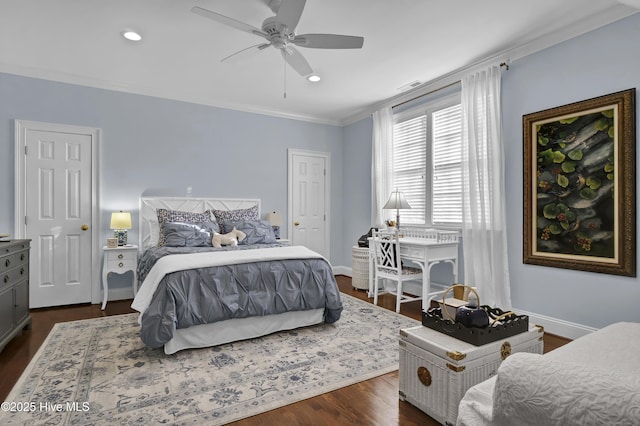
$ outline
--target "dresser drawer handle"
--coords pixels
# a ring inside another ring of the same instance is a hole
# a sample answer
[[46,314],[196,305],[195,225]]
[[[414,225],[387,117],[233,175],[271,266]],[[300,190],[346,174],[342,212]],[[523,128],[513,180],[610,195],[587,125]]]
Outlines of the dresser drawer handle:
[[9,277],[10,276],[6,275],[4,277],[4,283],[8,283],[9,281]]
[[119,254],[118,257],[118,259],[123,259],[124,255],[123,257],[123,254]]
[[20,275],[23,275],[25,271],[24,267],[23,266],[20,270]]
[[20,257],[20,259],[22,262],[25,258],[25,254],[23,252]]
[[9,267],[11,263],[10,259],[6,259],[5,262],[5,267]]
[[125,266],[124,265],[123,261],[122,263],[121,261],[118,266],[121,267]]

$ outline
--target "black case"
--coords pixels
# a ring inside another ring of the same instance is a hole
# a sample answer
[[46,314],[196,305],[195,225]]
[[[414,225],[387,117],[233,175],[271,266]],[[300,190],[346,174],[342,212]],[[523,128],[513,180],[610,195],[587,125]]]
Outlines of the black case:
[[367,247],[369,247],[369,242],[368,238],[371,238],[373,235],[373,230],[376,229],[377,231],[377,228],[370,228],[370,229],[367,234],[362,235],[358,240],[358,246],[362,248]]

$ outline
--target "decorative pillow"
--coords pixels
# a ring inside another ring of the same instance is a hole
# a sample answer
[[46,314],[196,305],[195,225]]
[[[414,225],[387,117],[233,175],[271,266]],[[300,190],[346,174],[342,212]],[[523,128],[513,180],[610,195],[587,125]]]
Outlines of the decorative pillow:
[[[159,225],[161,229],[163,223],[173,222],[203,224],[202,223],[212,222],[211,214],[209,210],[201,213],[178,211],[159,208],[156,211]],[[164,235],[160,229],[159,236],[158,246],[164,246]]]
[[161,233],[164,238],[164,245],[171,247],[186,247],[211,246],[211,239],[214,234],[213,230],[218,228],[217,224],[210,221],[196,224],[194,223],[167,222],[161,225]]
[[226,228],[224,227],[223,222],[237,222],[244,221],[259,220],[259,214],[257,205],[246,209],[228,210],[211,210],[218,224],[220,224],[222,228],[220,232],[224,234],[231,231],[232,227]]
[[224,222],[225,229],[233,229],[234,227],[238,230],[246,234],[246,238],[239,242],[240,245],[245,245],[269,243],[275,243],[276,241],[275,235],[269,222],[262,220],[247,220],[249,221],[231,222]]

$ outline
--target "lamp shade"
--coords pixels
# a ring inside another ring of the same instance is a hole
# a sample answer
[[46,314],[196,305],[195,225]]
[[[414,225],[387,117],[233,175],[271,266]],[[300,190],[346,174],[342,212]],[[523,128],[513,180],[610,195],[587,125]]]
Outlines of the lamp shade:
[[407,201],[403,193],[397,190],[392,192],[388,201],[383,207],[383,209],[410,209],[411,207]]
[[110,229],[132,229],[131,215],[129,212],[125,212],[119,211],[121,212],[113,212],[111,216]]
[[271,225],[272,226],[282,226],[283,219],[281,214],[274,211],[267,214],[267,220]]

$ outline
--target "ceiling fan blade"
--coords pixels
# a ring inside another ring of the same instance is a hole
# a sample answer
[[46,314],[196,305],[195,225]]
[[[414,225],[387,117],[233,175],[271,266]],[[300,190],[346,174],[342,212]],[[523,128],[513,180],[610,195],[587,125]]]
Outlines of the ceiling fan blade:
[[190,10],[194,13],[231,27],[235,28],[242,31],[261,36],[268,39],[268,35],[261,30],[248,24],[241,22],[229,17],[195,6]]
[[281,53],[284,58],[289,65],[297,72],[302,76],[307,76],[313,73],[312,69],[306,60],[300,52],[292,46],[290,46],[281,49]]
[[312,48],[339,49],[351,49],[362,48],[364,40],[364,37],[330,34],[304,34],[300,35],[296,35],[292,42],[296,45],[301,47]]
[[289,33],[294,31],[299,21],[304,9],[307,0],[282,0],[276,16],[276,21],[281,23],[287,27]]
[[222,59],[221,62],[229,63],[231,64],[236,63],[258,52],[259,51],[263,50],[271,45],[271,43],[262,43],[260,44],[254,45],[234,53]]

